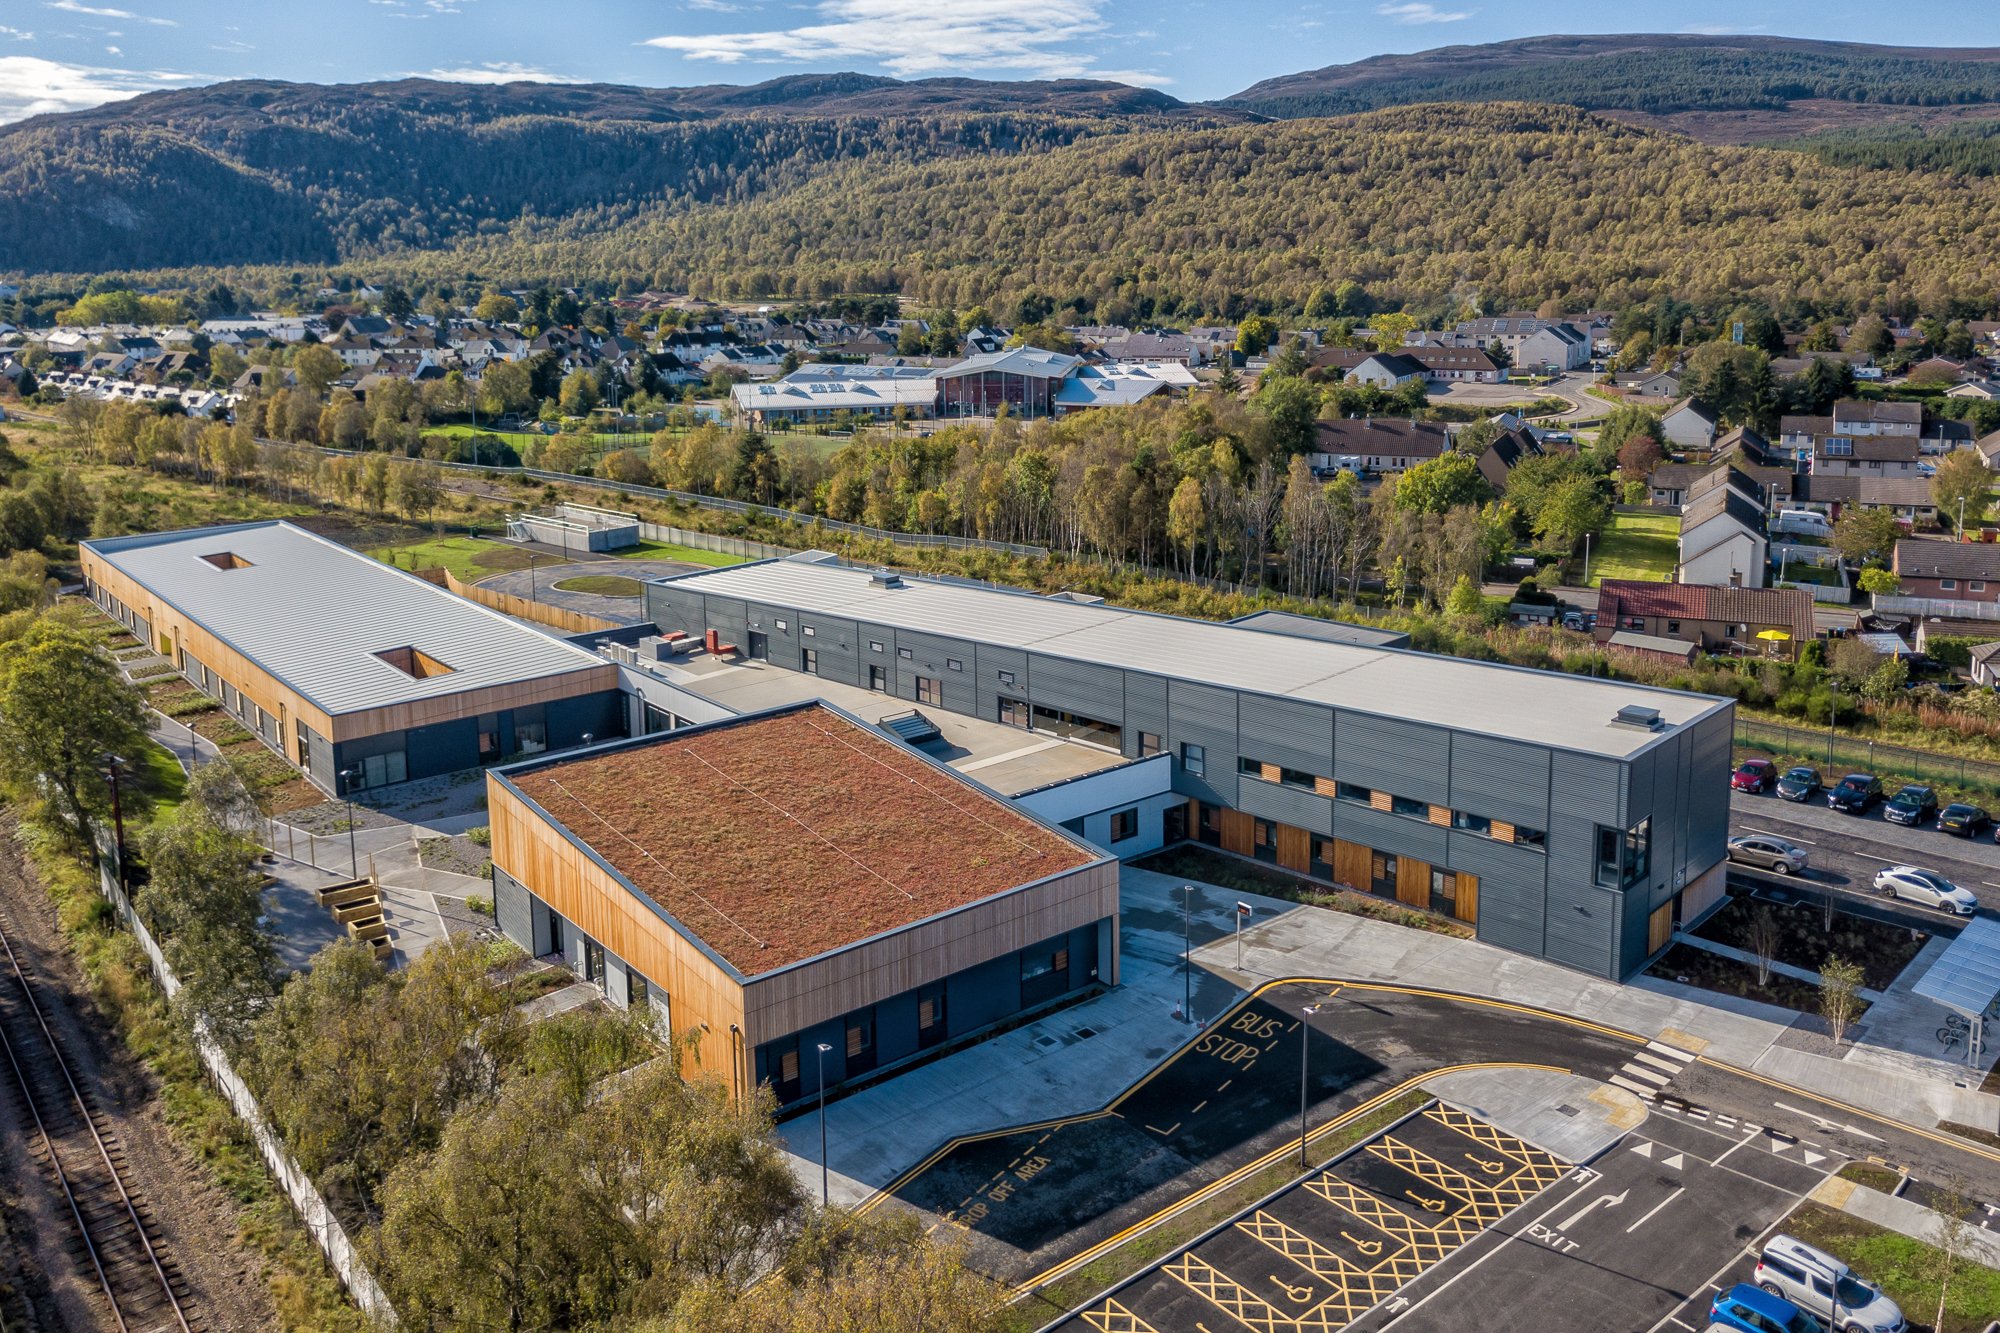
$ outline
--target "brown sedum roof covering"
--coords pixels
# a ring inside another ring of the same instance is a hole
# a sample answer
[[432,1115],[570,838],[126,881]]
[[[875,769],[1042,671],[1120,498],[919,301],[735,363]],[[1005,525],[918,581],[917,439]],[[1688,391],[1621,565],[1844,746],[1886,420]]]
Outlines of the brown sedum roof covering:
[[765,973],[1095,861],[1100,857],[883,735],[816,703],[783,713],[727,722],[509,775],[516,787],[746,977]]

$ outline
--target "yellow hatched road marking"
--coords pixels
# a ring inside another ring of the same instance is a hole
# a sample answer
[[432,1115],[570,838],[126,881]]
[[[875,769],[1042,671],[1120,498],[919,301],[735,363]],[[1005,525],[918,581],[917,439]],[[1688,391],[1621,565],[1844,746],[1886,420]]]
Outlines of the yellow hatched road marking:
[[1104,1310],[1086,1311],[1083,1316],[1084,1322],[1100,1333],[1159,1333],[1156,1329],[1136,1314],[1116,1301],[1107,1301]]
[[1192,1254],[1185,1254],[1178,1260],[1167,1264],[1163,1271],[1242,1324],[1261,1333],[1280,1333],[1299,1327],[1295,1321],[1241,1286],[1214,1267]]

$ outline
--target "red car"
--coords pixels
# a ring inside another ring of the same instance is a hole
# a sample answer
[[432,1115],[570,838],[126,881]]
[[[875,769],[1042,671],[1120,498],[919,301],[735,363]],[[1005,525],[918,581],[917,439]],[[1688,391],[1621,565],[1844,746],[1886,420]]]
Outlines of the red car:
[[1741,763],[1734,771],[1731,778],[1731,786],[1733,790],[1760,793],[1771,791],[1779,776],[1777,767],[1773,761],[1765,759],[1749,759]]

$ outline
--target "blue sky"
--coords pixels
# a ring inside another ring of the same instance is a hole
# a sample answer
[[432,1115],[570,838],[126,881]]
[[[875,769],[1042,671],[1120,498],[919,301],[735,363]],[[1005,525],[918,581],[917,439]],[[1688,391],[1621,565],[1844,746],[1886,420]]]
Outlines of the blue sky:
[[0,0],[0,121],[88,106],[148,90],[250,77],[320,82],[356,82],[416,75],[493,82],[517,78],[640,84],[752,83],[784,73],[849,69],[907,77],[951,74],[990,78],[1101,77],[1156,86],[1189,101],[1225,96],[1259,79],[1378,54],[1555,32],[1755,32],[1869,42],[1955,45],[2000,43],[1992,0],[1903,0],[1898,5],[1830,0],[1625,0],[1362,0],[1331,4],[1312,0],[560,0],[24,0]]

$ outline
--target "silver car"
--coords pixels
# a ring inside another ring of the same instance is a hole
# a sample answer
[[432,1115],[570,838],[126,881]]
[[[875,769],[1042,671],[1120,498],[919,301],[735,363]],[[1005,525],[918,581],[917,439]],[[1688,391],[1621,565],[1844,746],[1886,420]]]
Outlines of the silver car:
[[1833,1321],[1834,1333],[1904,1333],[1906,1326],[1901,1310],[1874,1284],[1862,1278],[1832,1254],[1787,1235],[1773,1236],[1763,1248],[1753,1277],[1759,1287],[1822,1319]]
[[1803,872],[1808,867],[1808,853],[1802,848],[1769,834],[1745,834],[1728,840],[1728,856],[1730,860],[1762,869],[1778,875],[1790,875]]

